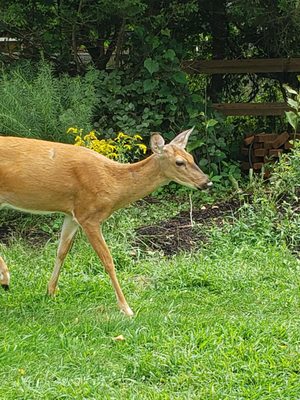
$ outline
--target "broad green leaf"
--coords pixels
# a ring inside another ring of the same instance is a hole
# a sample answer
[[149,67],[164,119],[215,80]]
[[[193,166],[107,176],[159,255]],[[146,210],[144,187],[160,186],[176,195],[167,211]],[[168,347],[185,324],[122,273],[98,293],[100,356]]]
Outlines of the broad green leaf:
[[169,49],[165,52],[164,57],[165,58],[169,60],[172,61],[175,59],[176,55],[175,51],[173,49]]
[[187,83],[186,74],[184,72],[180,71],[177,72],[173,74],[173,79],[178,83],[184,84]]
[[297,101],[294,100],[290,98],[287,100],[287,102],[293,109],[298,110],[299,106],[300,106]]
[[189,153],[190,152],[198,148],[202,147],[205,143],[200,139],[201,140],[196,140],[191,143],[187,145],[187,149]]
[[156,61],[150,58],[147,58],[144,62],[144,66],[148,71],[151,75],[159,70],[159,63]]
[[298,94],[297,91],[296,91],[287,85],[283,85],[283,86],[288,93],[297,95]]
[[295,112],[289,111],[287,112],[285,112],[288,122],[293,128],[295,132],[297,130],[298,120],[297,114],[293,113]]
[[143,84],[144,91],[147,92],[154,90],[157,86],[159,82],[160,81],[148,79],[144,81]]
[[218,125],[218,121],[214,119],[210,119],[206,121],[206,126],[207,128],[215,126],[217,123]]
[[208,160],[204,158],[200,160],[199,165],[200,167],[204,167],[208,164]]

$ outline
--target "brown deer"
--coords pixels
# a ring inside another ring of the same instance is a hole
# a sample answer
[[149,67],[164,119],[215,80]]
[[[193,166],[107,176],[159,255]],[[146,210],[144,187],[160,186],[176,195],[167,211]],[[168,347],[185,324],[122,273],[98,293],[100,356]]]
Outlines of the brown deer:
[[[192,188],[201,189],[212,185],[207,176],[198,168],[191,155],[184,150],[193,128],[181,133],[167,145],[159,133],[152,134],[150,144],[153,154],[140,162],[129,164],[122,164],[111,160],[91,150],[71,145],[24,138],[8,137],[0,137],[0,205],[34,213],[57,212],[65,214],[54,269],[48,285],[48,295],[54,295],[62,265],[69,250],[78,227],[82,227],[90,243],[96,252],[110,277],[120,309],[130,317],[133,313],[126,300],[117,279],[112,257],[101,232],[101,223],[115,211],[147,195],[160,186],[173,181]],[[2,258],[0,256],[0,283],[6,290],[9,286],[9,272]]]

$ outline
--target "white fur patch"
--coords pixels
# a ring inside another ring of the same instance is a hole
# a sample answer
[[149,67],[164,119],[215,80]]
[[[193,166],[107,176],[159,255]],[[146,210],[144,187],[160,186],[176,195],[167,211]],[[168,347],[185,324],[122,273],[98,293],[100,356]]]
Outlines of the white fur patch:
[[56,156],[56,152],[54,148],[53,148],[49,150],[49,153],[50,159],[54,160],[55,156]]

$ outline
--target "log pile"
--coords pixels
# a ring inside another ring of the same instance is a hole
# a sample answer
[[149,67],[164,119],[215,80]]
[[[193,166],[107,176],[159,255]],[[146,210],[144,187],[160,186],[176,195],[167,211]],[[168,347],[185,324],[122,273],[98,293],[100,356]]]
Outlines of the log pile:
[[[294,138],[294,134],[290,134],[286,132],[279,134],[268,134],[264,133],[256,134],[251,134],[247,135],[244,139],[242,150],[243,161],[242,164],[242,170],[247,171],[251,168],[256,172],[260,172],[266,163],[271,163],[275,161],[279,158],[281,154],[288,151],[292,146],[291,142]],[[300,134],[296,134],[296,139],[300,139]]]

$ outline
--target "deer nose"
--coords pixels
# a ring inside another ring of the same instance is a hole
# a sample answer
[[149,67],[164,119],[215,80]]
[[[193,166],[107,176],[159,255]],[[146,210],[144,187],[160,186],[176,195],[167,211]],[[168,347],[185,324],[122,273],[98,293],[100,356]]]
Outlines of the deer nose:
[[207,181],[202,185],[202,189],[208,189],[212,187],[213,185],[213,183],[207,179]]
[[198,186],[198,189],[201,190],[211,188],[209,187],[213,186],[213,183],[207,179],[208,180],[200,185],[202,186]]

